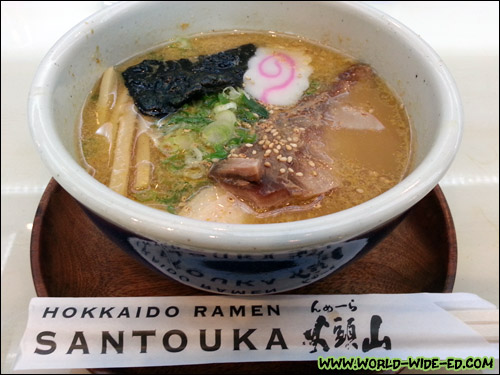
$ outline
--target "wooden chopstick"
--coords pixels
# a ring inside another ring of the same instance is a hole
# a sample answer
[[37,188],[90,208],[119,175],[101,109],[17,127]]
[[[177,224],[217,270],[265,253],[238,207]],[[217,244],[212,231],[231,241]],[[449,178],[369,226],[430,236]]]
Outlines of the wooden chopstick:
[[481,335],[489,342],[494,343],[499,343],[499,310],[488,310],[476,309],[474,310],[455,310],[447,311],[451,314],[462,321]]

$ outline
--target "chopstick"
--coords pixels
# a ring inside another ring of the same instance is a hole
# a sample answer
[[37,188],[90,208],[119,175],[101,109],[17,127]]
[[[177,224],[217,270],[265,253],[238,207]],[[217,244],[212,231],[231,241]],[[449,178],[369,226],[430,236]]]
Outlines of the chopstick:
[[490,343],[499,343],[499,310],[489,310],[475,309],[473,310],[452,310],[448,312],[465,323],[471,328],[477,332]]

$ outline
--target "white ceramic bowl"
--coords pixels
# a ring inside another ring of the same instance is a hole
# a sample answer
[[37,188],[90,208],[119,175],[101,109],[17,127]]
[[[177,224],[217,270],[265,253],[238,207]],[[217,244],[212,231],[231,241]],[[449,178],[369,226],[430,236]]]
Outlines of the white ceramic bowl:
[[[293,254],[332,250],[367,237],[412,207],[436,186],[450,165],[458,149],[462,132],[462,111],[459,96],[453,79],[439,56],[417,35],[396,20],[362,3],[344,2],[124,2],[109,7],[82,21],[59,40],[42,61],[33,83],[29,99],[29,121],[32,135],[42,159],[60,185],[88,209],[116,229],[125,230],[119,234],[137,249],[145,245],[153,247],[157,244],[168,250],[186,252],[194,256],[239,259],[283,258],[297,260]],[[121,196],[95,180],[81,167],[76,158],[76,120],[88,93],[106,68],[162,43],[171,38],[216,30],[235,30],[269,30],[291,33],[324,43],[371,65],[402,99],[411,119],[415,146],[414,167],[407,177],[396,186],[379,196],[355,207],[334,214],[312,219],[287,223],[259,225],[238,225],[196,221],[150,208]],[[167,274],[196,287],[207,286],[207,280],[223,276],[215,274],[202,278],[205,284],[194,283],[186,266],[179,266]],[[293,280],[278,287],[275,291],[287,290],[304,284],[294,284]],[[204,264],[197,264],[196,275],[208,273]],[[312,277],[312,281],[329,274],[330,270]],[[356,252],[367,249],[359,243]],[[345,263],[356,255],[344,256]],[[283,270],[277,263],[272,268]],[[280,278],[290,279],[282,272]]]

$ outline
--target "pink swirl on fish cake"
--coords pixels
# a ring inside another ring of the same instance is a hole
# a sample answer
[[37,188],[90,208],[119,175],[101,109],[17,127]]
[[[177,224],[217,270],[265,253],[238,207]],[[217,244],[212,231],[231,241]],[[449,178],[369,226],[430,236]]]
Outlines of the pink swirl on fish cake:
[[[295,75],[295,61],[289,56],[283,53],[279,53],[268,56],[260,62],[258,66],[259,72],[263,77],[268,78],[279,78],[283,71],[283,68],[281,62],[283,61],[287,63],[290,67],[290,73],[286,80],[282,83],[276,86],[269,87],[264,90],[259,100],[265,103],[269,103],[268,96],[272,91],[281,90],[286,88],[294,81]],[[265,69],[265,65],[269,60],[273,60],[274,64],[277,68],[277,73],[268,73]]]

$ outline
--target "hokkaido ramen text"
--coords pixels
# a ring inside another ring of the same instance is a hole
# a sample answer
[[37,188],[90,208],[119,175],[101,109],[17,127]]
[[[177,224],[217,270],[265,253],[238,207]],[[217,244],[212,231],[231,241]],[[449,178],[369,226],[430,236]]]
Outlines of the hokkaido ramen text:
[[[111,351],[115,353],[124,353],[125,340],[128,350],[136,345],[140,353],[148,353],[148,344],[156,346],[158,338],[165,350],[172,353],[181,352],[188,346],[188,335],[183,329],[169,329],[162,331],[152,329],[126,331],[120,330],[113,332],[106,330],[101,330],[99,343],[87,339],[87,333],[82,330],[75,330],[72,334],[71,342],[59,343],[56,331],[40,331],[36,337],[37,345],[34,352],[41,355],[48,355],[62,348],[66,354],[71,354],[76,351],[82,354],[96,353],[105,354]],[[42,319],[50,319],[59,318],[76,320],[81,319],[125,319],[133,319],[174,318],[179,316],[181,309],[177,306],[169,306],[165,308],[154,306],[140,307],[142,306],[117,308],[112,307],[86,307],[82,308],[68,307],[61,309],[57,307],[52,308],[48,307],[44,310]],[[190,313],[192,318],[245,317],[257,317],[280,316],[280,305],[244,305],[212,306],[194,305]],[[258,349],[251,336],[257,329],[231,329],[232,345],[234,351],[242,349],[253,350],[261,349],[270,350],[274,347],[281,349],[287,349],[287,345],[280,328],[272,328],[264,335],[268,338],[266,346]],[[199,329],[198,339],[201,350],[208,352],[220,350],[221,346],[222,329]],[[95,337],[95,331],[90,336]]]

